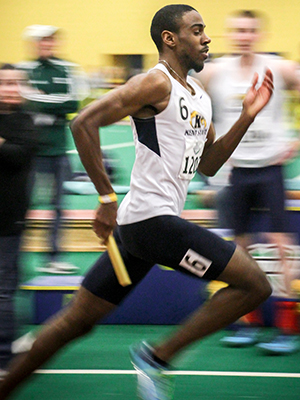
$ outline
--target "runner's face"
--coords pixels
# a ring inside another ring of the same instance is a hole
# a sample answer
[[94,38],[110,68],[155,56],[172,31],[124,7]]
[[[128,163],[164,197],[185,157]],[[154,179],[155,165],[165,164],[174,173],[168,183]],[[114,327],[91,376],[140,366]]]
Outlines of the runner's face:
[[260,24],[258,19],[252,18],[241,17],[239,18],[233,18],[229,20],[229,38],[231,42],[233,52],[241,55],[250,53],[254,51],[256,43],[260,40]]
[[197,11],[191,11],[184,14],[180,26],[180,30],[177,36],[178,40],[178,56],[182,64],[189,69],[193,69],[197,72],[199,72],[203,69],[204,61],[208,58],[209,44],[212,40],[205,34],[205,25],[201,16]]

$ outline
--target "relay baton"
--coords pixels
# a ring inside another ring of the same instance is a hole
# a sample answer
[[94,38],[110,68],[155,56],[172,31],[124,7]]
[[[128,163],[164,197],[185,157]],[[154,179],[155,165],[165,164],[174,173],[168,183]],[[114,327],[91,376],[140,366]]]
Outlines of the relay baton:
[[111,234],[108,238],[107,244],[107,248],[109,256],[113,266],[115,273],[120,284],[120,285],[124,286],[128,286],[132,283],[129,276],[124,263],[114,238]]

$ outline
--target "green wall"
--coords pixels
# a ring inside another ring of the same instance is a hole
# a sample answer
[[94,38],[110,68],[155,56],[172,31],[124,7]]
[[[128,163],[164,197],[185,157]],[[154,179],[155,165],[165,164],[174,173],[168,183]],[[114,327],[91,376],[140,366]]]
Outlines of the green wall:
[[[116,0],[112,1],[102,0],[0,0],[1,23],[0,28],[1,43],[0,48],[0,61],[16,62],[25,58],[28,53],[20,34],[26,26],[32,24],[52,24],[62,27],[65,32],[65,39],[62,47],[62,51],[64,56],[77,62],[87,69],[101,65],[106,65],[110,59],[105,55],[116,54],[148,54],[148,64],[156,63],[156,51],[149,34],[150,21],[157,10],[170,2],[159,0]],[[258,9],[266,13],[270,21],[270,32],[263,44],[261,50],[282,52],[289,58],[296,60],[300,57],[300,0],[208,0],[204,2],[194,1],[187,2],[201,12],[207,27],[207,32],[212,39],[211,52],[225,52],[226,48],[223,37],[224,18],[229,12],[238,8]],[[175,4],[183,1],[174,1]]]

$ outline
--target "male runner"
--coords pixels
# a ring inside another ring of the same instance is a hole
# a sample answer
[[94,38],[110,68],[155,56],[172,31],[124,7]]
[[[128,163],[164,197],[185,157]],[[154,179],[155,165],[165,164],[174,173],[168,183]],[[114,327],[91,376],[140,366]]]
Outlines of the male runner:
[[[244,102],[244,108],[236,123],[220,140],[216,141],[212,123],[210,98],[195,80],[187,76],[190,69],[200,72],[208,55],[210,39],[206,34],[204,21],[198,12],[189,5],[166,5],[155,14],[151,27],[151,35],[159,51],[159,63],[148,73],[133,77],[124,86],[112,91],[83,110],[73,122],[71,127],[81,159],[99,194],[100,205],[95,215],[94,230],[104,243],[113,231],[132,282],[130,286],[122,287],[118,282],[107,253],[98,260],[86,276],[72,304],[51,320],[39,334],[30,352],[13,367],[0,388],[0,400],[4,400],[17,385],[68,342],[89,332],[98,321],[112,311],[146,275],[154,264],[159,263],[204,279],[220,279],[229,285],[219,291],[187,320],[175,333],[160,343],[150,345],[143,343],[131,349],[132,361],[138,372],[139,395],[146,400],[171,399],[173,391],[169,375],[165,374],[173,357],[190,344],[226,326],[256,307],[271,294],[270,286],[264,274],[253,259],[241,248],[224,240],[201,227],[179,218],[183,208],[189,182],[198,168],[204,174],[213,175],[229,157],[261,109],[268,103],[273,90],[272,73],[267,70],[261,86],[256,88],[258,78],[256,74]],[[99,138],[99,128],[116,122],[127,116],[131,116],[136,148],[136,159],[132,174],[130,190],[117,212],[117,199],[103,166]]]

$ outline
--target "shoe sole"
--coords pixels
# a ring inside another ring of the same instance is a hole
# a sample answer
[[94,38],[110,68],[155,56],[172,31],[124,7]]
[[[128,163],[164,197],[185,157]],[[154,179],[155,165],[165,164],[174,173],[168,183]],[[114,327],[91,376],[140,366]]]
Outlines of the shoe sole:
[[49,268],[36,268],[37,273],[38,272],[42,272],[52,274],[73,274],[77,272],[77,270],[68,271],[64,270],[53,269],[53,270]]

